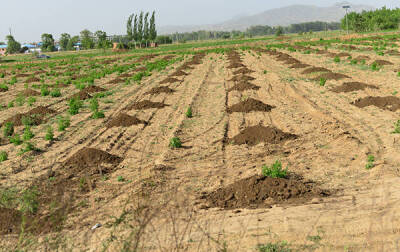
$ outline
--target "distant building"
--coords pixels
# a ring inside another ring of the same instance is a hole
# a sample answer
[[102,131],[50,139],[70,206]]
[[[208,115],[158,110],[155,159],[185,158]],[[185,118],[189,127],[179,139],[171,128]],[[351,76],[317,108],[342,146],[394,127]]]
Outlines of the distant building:
[[5,55],[7,49],[7,45],[0,45],[0,55]]
[[24,44],[20,47],[24,48],[23,47],[29,48],[28,49],[25,53],[39,52],[39,53],[41,52],[41,48],[34,44]]

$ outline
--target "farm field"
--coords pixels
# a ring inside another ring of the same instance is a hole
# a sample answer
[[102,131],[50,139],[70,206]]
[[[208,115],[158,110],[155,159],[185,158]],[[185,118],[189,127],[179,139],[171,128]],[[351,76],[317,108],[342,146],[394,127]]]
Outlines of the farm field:
[[363,34],[309,40],[295,36],[192,45],[173,46],[150,50],[61,55],[52,59],[27,62],[18,61],[0,64],[0,246],[5,251],[17,250],[64,251],[269,251],[338,251],[394,251],[399,248],[400,218],[400,78],[400,36],[396,34]]

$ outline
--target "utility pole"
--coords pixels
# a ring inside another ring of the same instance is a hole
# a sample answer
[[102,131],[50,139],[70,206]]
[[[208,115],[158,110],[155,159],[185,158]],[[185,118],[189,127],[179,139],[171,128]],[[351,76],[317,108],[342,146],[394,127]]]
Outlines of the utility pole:
[[343,6],[344,10],[345,8],[346,14],[346,22],[347,30],[347,34],[349,34],[349,30],[348,17],[348,9],[352,7],[348,5]]

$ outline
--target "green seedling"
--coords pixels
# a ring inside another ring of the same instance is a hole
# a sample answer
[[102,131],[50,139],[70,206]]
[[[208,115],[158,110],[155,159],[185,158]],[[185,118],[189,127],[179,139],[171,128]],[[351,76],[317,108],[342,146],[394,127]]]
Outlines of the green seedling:
[[320,78],[320,83],[319,81],[320,86],[325,86],[327,80],[324,78]]
[[286,178],[287,176],[287,167],[286,169],[282,169],[282,165],[280,161],[274,161],[276,162],[269,167],[267,165],[263,165],[262,168],[262,175],[266,177],[277,178]]
[[177,148],[181,148],[182,146],[181,140],[177,137],[173,137],[175,138],[170,139],[170,143],[169,144],[170,148],[174,149]]
[[187,118],[192,118],[193,117],[192,112],[191,106],[190,108],[189,106],[185,114]]
[[1,151],[0,154],[0,163],[5,161],[8,160],[8,155],[5,151]]
[[65,118],[60,116],[58,117],[57,118],[58,131],[63,131],[70,126],[70,119],[67,117],[65,117]]
[[14,131],[14,124],[11,122],[6,122],[4,126],[3,127],[3,133],[4,137],[8,137],[13,135]]
[[51,126],[50,125],[47,129],[45,137],[45,140],[50,141],[52,141],[54,138],[54,134],[53,130]]

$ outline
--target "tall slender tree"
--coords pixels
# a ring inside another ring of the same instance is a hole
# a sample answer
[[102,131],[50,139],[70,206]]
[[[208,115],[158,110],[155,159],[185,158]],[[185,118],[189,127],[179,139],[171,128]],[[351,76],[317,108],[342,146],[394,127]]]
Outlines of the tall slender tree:
[[153,11],[150,21],[150,40],[154,42],[156,40],[157,36],[157,34],[155,22],[155,11]]
[[149,16],[149,12],[148,11],[145,15],[144,20],[143,37],[145,41],[146,39],[146,44],[147,46],[147,42],[149,39],[149,34],[150,36],[149,29],[149,19],[148,21]]
[[133,38],[135,42],[136,45],[136,41],[137,42],[139,38],[138,33],[138,17],[139,16],[135,15],[134,20],[133,34]]
[[70,41],[71,37],[71,35],[67,33],[62,33],[59,42],[60,46],[63,51],[67,50],[68,42]]
[[135,14],[131,14],[128,19],[127,24],[127,36],[130,42],[131,41],[133,40],[133,30],[132,23],[134,15]]
[[144,14],[142,10],[141,12],[138,19],[138,30],[137,28],[138,34],[138,40],[141,44],[143,37],[143,18],[144,18],[143,14]]

